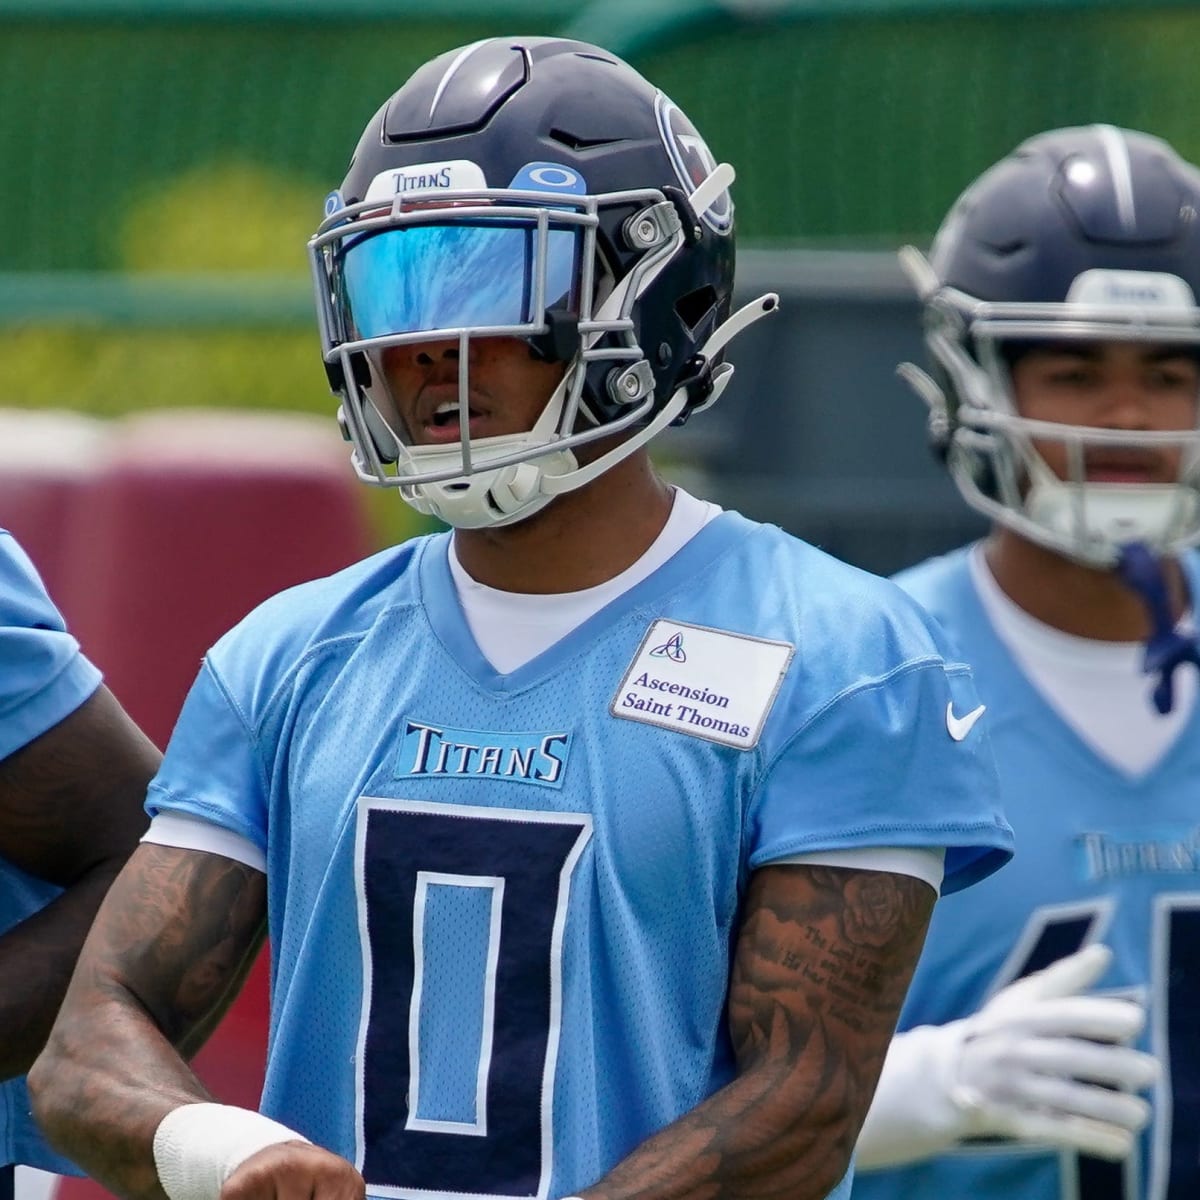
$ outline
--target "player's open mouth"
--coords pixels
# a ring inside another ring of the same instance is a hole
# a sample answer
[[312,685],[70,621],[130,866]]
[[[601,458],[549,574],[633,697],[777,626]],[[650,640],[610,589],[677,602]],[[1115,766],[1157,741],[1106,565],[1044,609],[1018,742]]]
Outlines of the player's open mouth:
[[1088,454],[1085,461],[1085,470],[1087,481],[1095,483],[1117,483],[1144,484],[1170,482],[1165,464],[1159,455],[1142,452],[1111,452]]
[[[446,400],[439,404],[423,427],[427,442],[437,444],[458,441],[462,438],[460,406],[458,400]],[[473,439],[486,436],[487,414],[473,406],[469,408],[468,427],[470,435]]]

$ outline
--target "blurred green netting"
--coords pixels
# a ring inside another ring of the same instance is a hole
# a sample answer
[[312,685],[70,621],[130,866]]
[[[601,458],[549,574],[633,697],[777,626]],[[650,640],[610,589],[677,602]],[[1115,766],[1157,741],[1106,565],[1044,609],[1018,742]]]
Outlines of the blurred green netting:
[[739,229],[748,239],[893,248],[905,239],[926,240],[965,184],[1024,138],[1047,128],[1098,121],[1148,130],[1170,139],[1185,157],[1200,156],[1200,133],[1195,122],[1200,86],[1189,49],[1200,43],[1200,7],[1191,10],[1027,3],[999,12],[965,2],[937,15],[876,15],[746,24],[656,49],[640,57],[637,65],[684,107],[718,154],[736,164]]
[[1179,2],[1105,4],[1073,0],[790,0],[720,5],[713,0],[615,0],[587,5],[558,0],[442,1],[391,0],[8,0],[0,10],[0,190],[7,235],[0,244],[0,317],[7,326],[0,366],[0,405],[63,405],[104,414],[164,404],[294,408],[332,413],[312,320],[304,246],[368,116],[417,65],[438,52],[488,35],[579,30],[623,51],[690,114],[718,154],[738,166],[736,193],[742,242],[891,248],[905,239],[925,240],[961,186],[1027,135],[1059,124],[1105,121],[1162,133],[1186,155],[1200,158],[1199,93],[1193,47],[1200,43],[1200,8]]
[[[0,249],[0,271],[121,270],[131,265],[121,258],[131,207],[187,172],[237,170],[250,163],[270,172],[306,202],[313,229],[325,195],[340,179],[360,131],[380,103],[424,60],[457,44],[509,30],[503,8],[492,21],[366,21],[170,18],[173,6],[164,1],[160,20],[125,21],[62,17],[52,21],[0,17],[0,197],[9,233]],[[225,210],[220,226],[198,228],[195,255],[221,264],[221,243],[244,217],[240,188],[225,194],[215,185],[208,202]],[[303,247],[280,229],[283,257],[299,273],[305,273]]]

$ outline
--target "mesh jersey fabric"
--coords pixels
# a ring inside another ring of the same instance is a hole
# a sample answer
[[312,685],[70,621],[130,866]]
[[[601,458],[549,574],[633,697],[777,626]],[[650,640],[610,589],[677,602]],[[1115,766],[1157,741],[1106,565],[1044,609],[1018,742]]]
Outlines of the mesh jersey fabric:
[[[1200,715],[1194,708],[1188,724],[1154,767],[1134,776],[1095,752],[1020,670],[988,620],[971,577],[968,547],[904,571],[896,579],[940,621],[974,671],[981,698],[994,716],[990,731],[1000,773],[1004,809],[1014,829],[1020,851],[1012,867],[938,904],[898,1027],[943,1023],[968,1015],[1002,985],[1098,939],[1113,947],[1114,961],[1099,990],[1134,993],[1148,1004],[1149,1018],[1139,1045],[1161,1056],[1168,1077],[1152,1097],[1155,1116],[1139,1151],[1124,1165],[1024,1145],[972,1145],[924,1163],[859,1175],[854,1186],[854,1200],[895,1200],[915,1196],[970,1196],[985,1200],[1119,1196],[1131,1199],[1193,1195],[1200,1186],[1200,1046],[1193,1009],[1200,972]],[[1191,553],[1183,560],[1192,596],[1200,595],[1200,558]]]
[[[100,684],[100,672],[84,657],[44,587],[32,563],[11,534],[0,529],[0,760],[7,757],[64,719],[90,697]],[[0,1164],[19,1163],[60,1172],[74,1172],[74,1168],[47,1146],[30,1115],[24,1076],[0,1083]],[[0,857],[0,934],[22,921],[60,895],[60,888],[35,878]]]
[[[851,568],[778,531],[725,512],[660,568],[525,666],[499,675],[471,642],[450,578],[447,534],[418,539],[271,599],[212,648],[191,691],[148,801],[149,810],[188,812],[229,828],[262,846],[268,863],[273,1009],[263,1111],[360,1164],[372,1195],[565,1195],[595,1180],[637,1145],[732,1078],[735,1069],[723,1012],[738,905],[752,869],[796,852],[872,845],[946,847],[946,892],[990,874],[1011,854],[1011,833],[996,804],[994,765],[983,733],[958,743],[946,734],[946,705],[965,713],[977,704],[972,679],[919,608],[890,583]],[[710,676],[689,711],[762,712],[761,735],[746,749],[720,741],[738,722],[664,727],[625,705],[635,663],[652,661],[664,687],[685,653],[703,671],[705,647],[733,645],[750,660],[757,639],[784,645],[792,656],[769,698],[748,675]],[[659,621],[680,633],[653,646]]]

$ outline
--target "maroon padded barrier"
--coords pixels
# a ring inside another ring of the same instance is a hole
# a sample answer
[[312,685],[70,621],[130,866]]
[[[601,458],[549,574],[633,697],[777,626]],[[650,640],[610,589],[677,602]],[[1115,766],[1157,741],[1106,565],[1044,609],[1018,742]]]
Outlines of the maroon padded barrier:
[[338,570],[371,552],[363,486],[355,480],[334,422],[313,417],[204,410],[153,413],[126,419],[68,532],[61,587],[74,615],[74,631],[130,713],[157,744],[164,745],[205,649],[258,603],[285,587]]
[[75,509],[101,465],[113,432],[110,422],[68,411],[39,411],[0,409],[0,528],[11,532],[34,562],[48,590],[71,622],[70,602],[64,597],[61,565],[64,558],[64,543]]
[[[333,420],[271,414],[171,411],[118,421],[108,459],[70,519],[60,581],[78,639],[105,673],[107,683],[149,735],[163,746],[206,648],[261,600],[288,586],[338,570],[373,550],[363,488],[355,479]],[[268,1003],[267,954],[261,954],[243,991],[192,1066],[222,1102],[258,1108],[265,1057]],[[64,1178],[57,1186],[57,1200],[101,1200],[110,1194],[89,1180]]]

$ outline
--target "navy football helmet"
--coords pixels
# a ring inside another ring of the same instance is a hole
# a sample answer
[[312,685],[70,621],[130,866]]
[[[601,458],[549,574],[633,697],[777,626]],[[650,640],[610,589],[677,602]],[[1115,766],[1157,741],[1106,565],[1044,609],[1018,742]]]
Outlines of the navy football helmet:
[[[1160,555],[1200,542],[1200,438],[1195,430],[1139,433],[1032,421],[1018,415],[1011,390],[1010,363],[1021,347],[1041,341],[1118,340],[1182,346],[1200,354],[1200,172],[1160,139],[1103,125],[1054,130],[1029,139],[970,185],[954,205],[936,236],[929,261],[907,246],[901,259],[921,294],[934,378],[907,364],[901,370],[931,407],[930,432],[964,496],[972,506],[1037,542],[1091,566],[1113,567],[1127,544],[1142,543]],[[1088,483],[1083,469],[1084,452],[1094,445],[1181,448],[1180,478],[1171,484]],[[1073,466],[1071,478],[1059,479],[1032,446],[1033,439],[1061,441]]]
[[[326,217],[310,244],[324,357],[358,475],[367,482],[396,487],[413,506],[462,528],[504,524],[527,517],[561,493],[581,486],[669,426],[714,402],[733,372],[721,354],[732,334],[775,306],[767,296],[730,318],[734,263],[733,169],[716,163],[691,123],[670,100],[620,59],[592,45],[553,38],[488,39],[445,54],[422,66],[378,111],[365,128],[342,186],[326,202]],[[434,446],[414,444],[391,397],[380,356],[390,346],[449,339],[458,341],[459,415],[468,411],[470,339],[502,336],[524,339],[536,358],[565,364],[563,381],[527,433],[471,439],[467,419],[459,419],[459,441]],[[580,467],[574,448],[617,432],[628,437]]]

